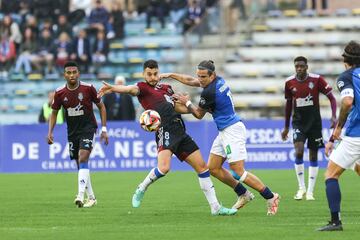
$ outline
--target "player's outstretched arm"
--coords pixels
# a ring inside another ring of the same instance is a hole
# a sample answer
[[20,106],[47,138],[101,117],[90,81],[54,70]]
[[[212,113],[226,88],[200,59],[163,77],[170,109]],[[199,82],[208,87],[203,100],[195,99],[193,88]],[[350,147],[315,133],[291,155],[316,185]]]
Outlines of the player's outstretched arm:
[[104,140],[105,145],[108,145],[109,141],[108,134],[107,136],[106,121],[106,110],[105,106],[103,102],[99,102],[101,103],[97,103],[96,106],[98,107],[100,114],[101,122],[102,126],[101,130],[100,141]]
[[138,87],[134,85],[125,86],[123,85],[112,85],[104,81],[102,81],[103,85],[99,90],[98,93],[98,97],[101,97],[107,94],[114,93],[112,92],[121,93],[125,93],[129,94],[133,96],[137,96],[139,93],[140,92]]
[[49,118],[49,127],[48,131],[47,140],[48,144],[53,144],[53,130],[55,126],[57,119],[58,110],[55,110],[53,109],[51,114]]
[[196,87],[200,87],[200,83],[198,79],[188,75],[176,73],[163,73],[159,75],[160,79],[169,78],[175,79],[176,80],[186,85]]

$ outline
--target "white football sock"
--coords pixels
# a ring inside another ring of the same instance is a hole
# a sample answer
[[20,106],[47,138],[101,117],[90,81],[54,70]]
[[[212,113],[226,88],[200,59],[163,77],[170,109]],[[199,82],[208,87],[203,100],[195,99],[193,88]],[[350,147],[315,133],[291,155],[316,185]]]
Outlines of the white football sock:
[[78,174],[78,198],[79,196],[82,200],[84,198],[85,188],[87,185],[88,180],[89,176],[89,169],[82,168],[84,169],[79,169]]
[[89,199],[95,199],[95,197],[92,186],[91,181],[90,172],[89,174],[86,188],[86,193]]
[[200,186],[205,195],[206,198],[210,206],[212,214],[213,213],[217,213],[221,206],[219,203],[217,198],[216,195],[215,189],[213,185],[212,181],[210,177],[207,177],[203,178],[199,177],[199,180]]
[[294,165],[297,178],[299,187],[299,189],[307,190],[306,189],[304,177],[304,165],[303,163],[301,164],[296,164]]
[[307,192],[309,193],[313,193],[317,177],[318,173],[319,167],[315,167],[309,166],[309,171],[308,184],[308,188]]
[[[157,168],[152,168],[149,173],[145,178],[143,181],[138,187],[141,191],[146,191],[146,190],[148,187],[150,185],[158,179],[164,176],[166,176]],[[157,170],[159,176],[156,175],[155,170]]]

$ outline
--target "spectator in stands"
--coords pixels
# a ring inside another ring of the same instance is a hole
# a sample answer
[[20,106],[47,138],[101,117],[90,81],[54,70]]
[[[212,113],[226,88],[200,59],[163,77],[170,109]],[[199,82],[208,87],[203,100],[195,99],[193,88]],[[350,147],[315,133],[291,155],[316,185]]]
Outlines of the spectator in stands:
[[201,5],[200,1],[196,0],[189,0],[188,2],[188,6],[186,16],[184,20],[183,30],[183,34],[187,33],[189,31],[200,24],[201,22],[202,17],[205,11],[205,10]]
[[185,16],[187,7],[187,1],[183,0],[170,0],[170,19],[171,17],[170,29],[175,29],[173,30],[177,33],[182,33],[182,21]]
[[18,49],[20,45],[22,38],[22,36],[19,25],[15,22],[12,19],[10,15],[5,15],[1,24],[0,30],[1,34],[5,34],[10,37],[9,38],[15,45],[16,49]]
[[31,28],[26,28],[24,34],[24,39],[21,45],[20,46],[15,68],[15,73],[19,73],[22,66],[24,66],[25,73],[28,74],[32,72],[32,63],[36,58],[37,44],[37,40],[33,34]]
[[[328,1],[326,0],[321,0],[321,9],[326,10],[328,7]],[[317,1],[319,0],[313,0],[311,1],[312,5],[312,9],[316,10],[317,8]]]
[[88,20],[90,33],[105,30],[107,33],[108,29],[110,15],[108,11],[102,4],[101,0],[96,0],[95,5],[96,3],[95,8],[92,9]]
[[155,16],[159,19],[161,26],[162,30],[165,26],[165,18],[164,20],[165,14],[165,1],[163,0],[149,0],[149,3],[146,10],[146,28],[151,28],[151,18]]
[[87,73],[89,69],[89,66],[91,62],[91,49],[90,42],[87,36],[85,29],[81,29],[78,34],[78,35],[73,41],[72,48],[73,46],[72,52],[70,56],[70,59],[77,62],[79,66],[81,72],[83,72]]
[[124,15],[121,4],[117,2],[113,4],[111,13],[110,18],[110,23],[114,32],[115,36],[115,38],[119,39],[123,39],[125,35],[124,30],[125,24],[125,20]]
[[244,21],[247,18],[245,8],[243,1],[244,0],[231,0],[229,1],[222,1],[223,5],[224,3],[224,8],[225,12],[224,12],[226,27],[227,25],[227,33],[231,34],[235,34],[237,29],[236,28],[239,21],[239,14],[241,11],[241,16]]
[[109,50],[109,43],[105,35],[104,31],[99,31],[97,34],[93,47],[92,55],[92,59],[95,69],[95,73],[99,73],[98,72],[99,67],[105,63],[106,63],[107,57]]
[[33,34],[37,37],[39,36],[39,28],[38,21],[36,17],[32,15],[30,15],[26,18],[26,22],[23,22],[21,25],[21,31],[24,32],[25,32],[25,29],[29,27],[33,29],[32,30]]
[[[111,93],[112,94],[105,95],[104,98],[104,103],[106,107],[107,115],[107,120],[109,121],[120,120],[135,120],[135,110],[132,98],[131,96],[127,94]],[[115,85],[126,85],[124,76],[117,76],[114,81]]]
[[211,33],[218,33],[220,28],[220,20],[219,22],[220,16],[220,7],[219,0],[206,0],[206,5],[205,3],[207,15],[207,24],[208,28]]
[[0,50],[0,76],[5,78],[8,76],[8,72],[16,56],[16,52],[15,45],[13,41],[9,39],[8,35],[5,33],[1,33]]
[[71,38],[73,33],[71,24],[69,23],[66,15],[64,14],[60,14],[57,20],[57,24],[53,25],[53,28],[56,39],[60,34],[60,33],[65,32],[66,32]]
[[53,0],[32,0],[30,6],[32,7],[33,13],[36,17],[39,20],[48,19],[53,17],[54,16],[54,12],[53,11],[55,6],[54,2],[56,2]]
[[52,21],[56,21],[60,15],[65,15],[66,17],[69,13],[69,10],[70,0],[57,0],[52,4],[54,4],[53,7],[54,7],[53,12],[54,13]]
[[45,19],[42,23],[41,25],[40,23],[39,33],[40,31],[39,35],[40,35],[43,29],[48,29],[51,33],[52,35],[53,33],[53,23],[51,19]]
[[82,21],[85,17],[90,15],[91,8],[92,4],[91,5],[92,0],[70,0],[70,4],[69,9],[70,13],[69,14],[69,20],[70,20],[72,25],[76,25]]
[[20,8],[18,13],[21,17],[21,23],[25,23],[27,18],[27,17],[31,15],[29,4],[30,3],[26,0],[21,0],[20,3]]
[[[49,118],[51,114],[52,110],[51,106],[54,98],[55,92],[53,91],[49,91],[48,94],[48,101],[44,103],[41,110],[38,118],[38,122],[41,123],[45,123],[49,122]],[[64,123],[64,112],[62,107],[57,114],[57,119],[56,124],[60,124]]]
[[44,63],[46,63],[46,68],[44,68],[44,72],[46,73],[50,73],[53,71],[54,59],[54,55],[52,54],[53,40],[51,33],[48,29],[43,29],[41,33],[41,35],[39,39],[38,49],[36,61],[36,65],[40,66],[44,66]]
[[70,55],[72,51],[72,47],[71,42],[69,35],[65,32],[64,32],[60,34],[58,38],[55,42],[53,49],[53,53],[55,60],[55,62],[57,67],[62,68],[64,65],[69,59]]

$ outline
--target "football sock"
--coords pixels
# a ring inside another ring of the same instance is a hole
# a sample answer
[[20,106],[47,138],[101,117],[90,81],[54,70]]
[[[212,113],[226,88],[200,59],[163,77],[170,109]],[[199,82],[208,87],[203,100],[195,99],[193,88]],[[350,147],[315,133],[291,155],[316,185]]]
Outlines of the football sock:
[[240,182],[235,186],[234,190],[238,196],[240,196],[244,194],[247,190]]
[[271,199],[275,196],[274,195],[271,190],[267,187],[265,187],[260,193],[260,194],[264,199],[269,200],[267,199]]
[[141,191],[145,191],[148,187],[150,185],[158,179],[164,176],[166,176],[157,168],[152,168],[149,173],[145,178],[141,184],[140,182],[139,188]]
[[95,197],[92,187],[90,173],[89,174],[88,179],[86,187],[86,192],[89,199],[95,199]]
[[211,171],[207,170],[202,173],[198,174],[200,186],[205,195],[206,198],[210,206],[212,214],[213,213],[217,213],[220,208],[221,207],[217,199],[215,189],[213,185],[212,181],[210,177],[210,172]]
[[89,171],[88,164],[86,161],[85,163],[81,163],[79,164],[78,179],[78,198],[79,196],[82,200],[84,198],[85,188],[87,185],[87,184],[89,177]]
[[338,179],[332,178],[330,178],[325,181],[326,187],[326,194],[331,214],[331,218],[332,222],[336,222],[336,223],[340,221],[340,212],[341,194]]
[[309,171],[308,184],[308,188],[307,192],[309,193],[313,193],[316,182],[317,177],[319,168],[318,166],[318,162],[316,161],[310,161]]
[[298,182],[299,188],[300,189],[306,190],[305,184],[304,173],[304,164],[303,159],[300,159],[296,158],[295,161],[295,165],[294,165],[297,178]]

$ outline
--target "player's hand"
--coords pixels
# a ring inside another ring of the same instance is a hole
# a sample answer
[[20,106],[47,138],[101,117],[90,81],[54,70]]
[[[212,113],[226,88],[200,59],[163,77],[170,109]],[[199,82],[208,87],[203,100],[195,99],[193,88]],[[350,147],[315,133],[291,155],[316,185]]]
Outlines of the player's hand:
[[288,135],[289,129],[288,128],[284,128],[284,129],[281,134],[282,140],[285,141],[288,139]]
[[325,146],[325,154],[328,158],[329,157],[333,149],[333,147],[334,143],[332,142],[327,142]]
[[159,76],[160,79],[163,79],[170,78],[170,77],[172,73],[161,73]]
[[331,121],[331,124],[330,128],[335,128],[337,121],[335,117],[332,117],[330,121]]
[[187,101],[191,100],[190,99],[190,95],[186,93],[176,93],[178,94],[174,94],[173,97],[175,101],[175,102],[185,105]]
[[50,132],[47,136],[47,142],[49,145],[53,144],[53,134],[51,133]]
[[100,141],[104,141],[104,144],[107,145],[108,145],[109,141],[109,139],[107,133],[108,132],[101,132],[100,139]]
[[113,85],[110,84],[104,81],[102,81],[103,85],[99,90],[97,96],[99,98],[107,94],[112,93]]

